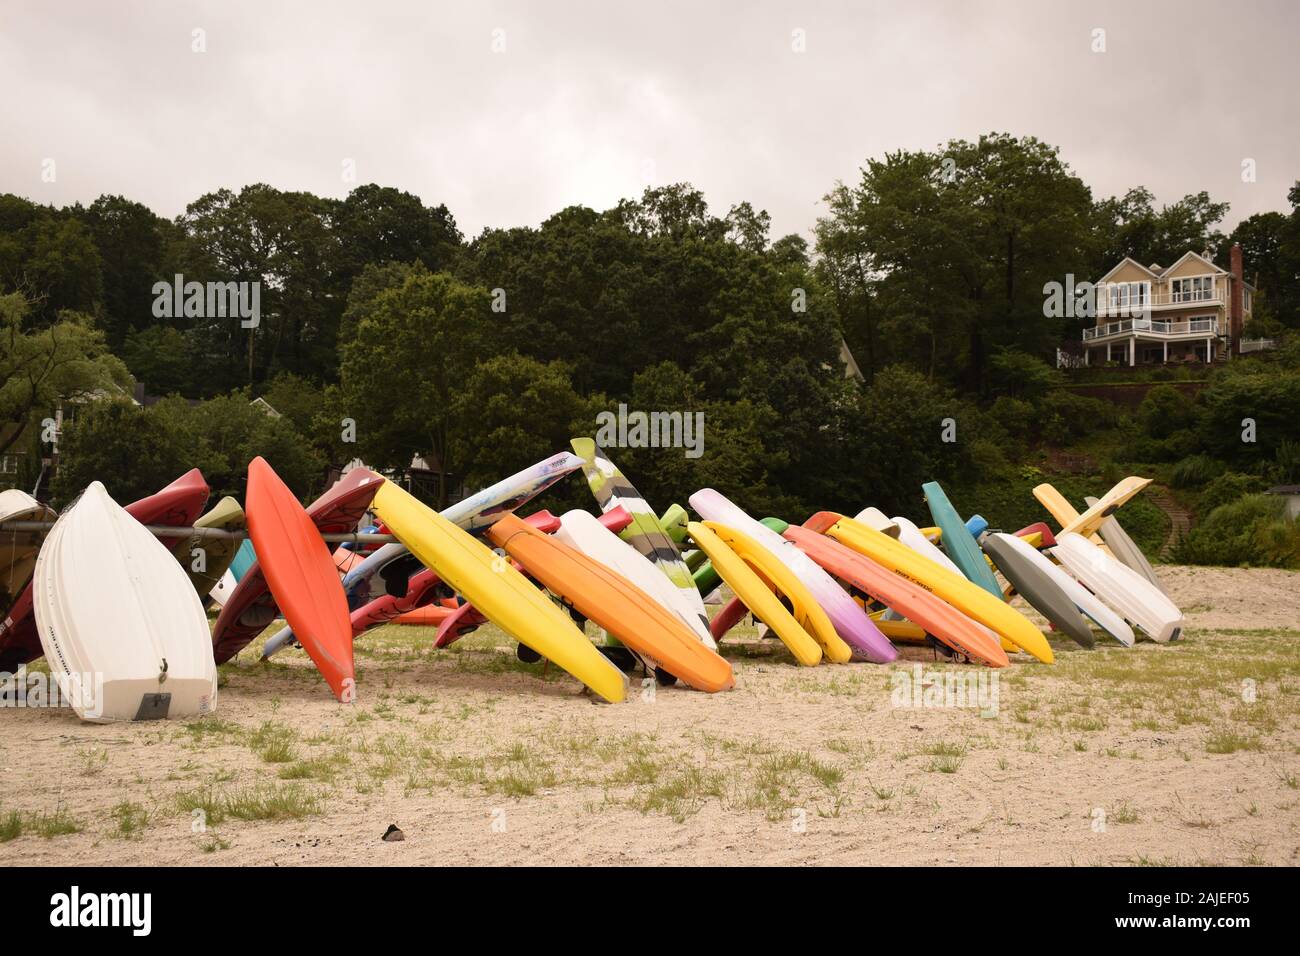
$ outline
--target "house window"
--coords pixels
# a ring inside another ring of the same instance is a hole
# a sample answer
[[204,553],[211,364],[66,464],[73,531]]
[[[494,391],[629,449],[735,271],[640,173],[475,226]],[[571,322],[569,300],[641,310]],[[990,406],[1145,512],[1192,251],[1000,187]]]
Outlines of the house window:
[[1210,300],[1214,297],[1213,276],[1199,276],[1194,277],[1171,280],[1172,302],[1190,302]]
[[19,456],[15,454],[0,455],[0,474],[5,475],[17,475],[19,467]]
[[1145,310],[1149,301],[1150,283],[1146,281],[1118,283],[1109,284],[1108,289],[1109,310],[1114,313],[1129,314]]

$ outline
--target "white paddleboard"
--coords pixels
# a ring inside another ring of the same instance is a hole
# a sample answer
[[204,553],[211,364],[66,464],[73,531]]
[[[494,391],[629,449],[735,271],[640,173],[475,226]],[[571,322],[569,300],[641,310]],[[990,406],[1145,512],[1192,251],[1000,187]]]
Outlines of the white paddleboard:
[[1140,575],[1079,534],[1068,532],[1057,536],[1057,545],[1049,552],[1066,570],[1106,603],[1156,641],[1162,643],[1177,639],[1184,624],[1183,614],[1163,593]]
[[214,711],[217,697],[217,677],[207,619],[198,595],[172,553],[110,497],[101,482],[93,482],[56,523],[37,559],[33,591],[35,618],[41,643],[52,673],[71,707],[85,720],[99,722],[196,716]]
[[1052,562],[1038,550],[1016,536],[1002,532],[992,533],[1045,573],[1066,595],[1082,613],[1125,646],[1132,646],[1136,640],[1130,626],[1118,615],[1072,577]]

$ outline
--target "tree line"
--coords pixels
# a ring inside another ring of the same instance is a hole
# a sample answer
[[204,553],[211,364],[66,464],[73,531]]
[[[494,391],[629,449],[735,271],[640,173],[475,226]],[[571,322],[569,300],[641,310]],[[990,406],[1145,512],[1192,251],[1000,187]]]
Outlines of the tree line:
[[[833,185],[810,244],[798,234],[772,238],[769,215],[745,202],[717,215],[688,183],[652,188],[605,211],[569,206],[535,227],[489,229],[467,240],[448,209],[391,187],[365,184],[339,200],[259,185],[204,194],[172,221],[120,195],[59,209],[0,195],[1,450],[40,450],[40,422],[62,395],[126,393],[133,378],[169,400],[147,409],[89,413],[68,432],[58,494],[73,494],[94,466],[152,489],[184,460],[205,461],[216,486],[239,492],[244,454],[275,446],[293,485],[305,496],[329,464],[360,457],[380,468],[402,468],[418,453],[446,475],[441,488],[485,483],[567,445],[569,435],[593,432],[596,413],[616,406],[705,412],[705,454],[693,461],[670,449],[626,449],[618,457],[652,501],[667,503],[706,483],[726,488],[757,511],[782,514],[861,501],[912,509],[924,479],[963,481],[1016,463],[1028,444],[1070,435],[1074,417],[1091,414],[1058,389],[1047,362],[1058,343],[1078,337],[1081,319],[1043,317],[1044,283],[1098,277],[1123,256],[1167,265],[1188,249],[1211,249],[1222,265],[1232,242],[1242,243],[1249,279],[1257,285],[1255,334],[1283,334],[1300,324],[1300,184],[1290,193],[1291,211],[1252,216],[1226,235],[1218,227],[1228,208],[1202,193],[1159,208],[1145,188],[1099,200],[1046,143],[994,133],[927,151],[901,151],[867,161],[857,181]],[[155,285],[179,275],[187,282],[260,282],[260,319],[252,327],[228,316],[156,316]],[[263,396],[284,418],[260,422],[235,406]],[[865,381],[845,378],[841,343],[850,349]],[[938,421],[955,421],[959,441],[940,442]]]

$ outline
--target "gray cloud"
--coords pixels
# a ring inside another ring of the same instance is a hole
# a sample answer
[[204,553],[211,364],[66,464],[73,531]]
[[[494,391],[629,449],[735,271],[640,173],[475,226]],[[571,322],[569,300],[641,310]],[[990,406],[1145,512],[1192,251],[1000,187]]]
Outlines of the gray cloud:
[[[351,186],[340,177],[344,158],[356,160],[358,181],[398,186],[448,206],[471,236],[487,226],[533,225],[569,203],[604,208],[652,183],[688,180],[703,189],[717,214],[743,199],[772,212],[774,233],[807,232],[820,212],[820,197],[838,180],[853,180],[865,158],[998,130],[1052,142],[1098,197],[1145,184],[1165,203],[1203,189],[1233,205],[1228,224],[1259,211],[1286,208],[1286,190],[1300,176],[1299,9],[1289,2],[1038,3],[850,3],[98,3],[28,4],[5,11],[0,29],[0,190],[59,205],[120,192],[172,217],[203,192],[257,182],[341,197]],[[1242,159],[1256,159],[1258,182],[1241,183]],[[1107,52],[1090,52],[1094,27],[1106,29]],[[207,53],[190,52],[194,28],[206,30]],[[806,30],[807,53],[791,52],[793,29]],[[44,158],[57,161],[57,182],[40,181]],[[491,52],[495,29],[504,30],[506,52]]]

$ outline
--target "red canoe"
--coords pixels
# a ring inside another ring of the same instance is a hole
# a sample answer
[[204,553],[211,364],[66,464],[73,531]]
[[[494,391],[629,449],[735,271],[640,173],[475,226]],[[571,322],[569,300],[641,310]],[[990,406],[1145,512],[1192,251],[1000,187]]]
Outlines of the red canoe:
[[[251,566],[229,597],[218,618],[213,631],[214,658],[218,665],[232,658],[276,619],[278,612],[276,596],[269,590],[259,551],[259,560]],[[306,510],[306,514],[319,533],[344,533],[352,531],[363,517],[383,479],[367,469],[355,468],[337,482]],[[331,558],[329,571],[337,584],[338,573]]]
[[930,592],[829,537],[804,527],[789,525],[783,534],[828,572],[907,618],[933,636],[965,656],[993,667],[1006,667],[1010,661],[995,637],[978,623]]
[[[198,468],[191,470],[156,493],[126,506],[125,510],[138,521],[145,525],[190,526],[202,512],[209,496],[209,487]],[[0,622],[0,671],[14,673],[19,666],[43,656],[33,610],[33,592],[30,583],[10,609],[7,617]],[[168,550],[173,550],[184,536],[159,539]]]

